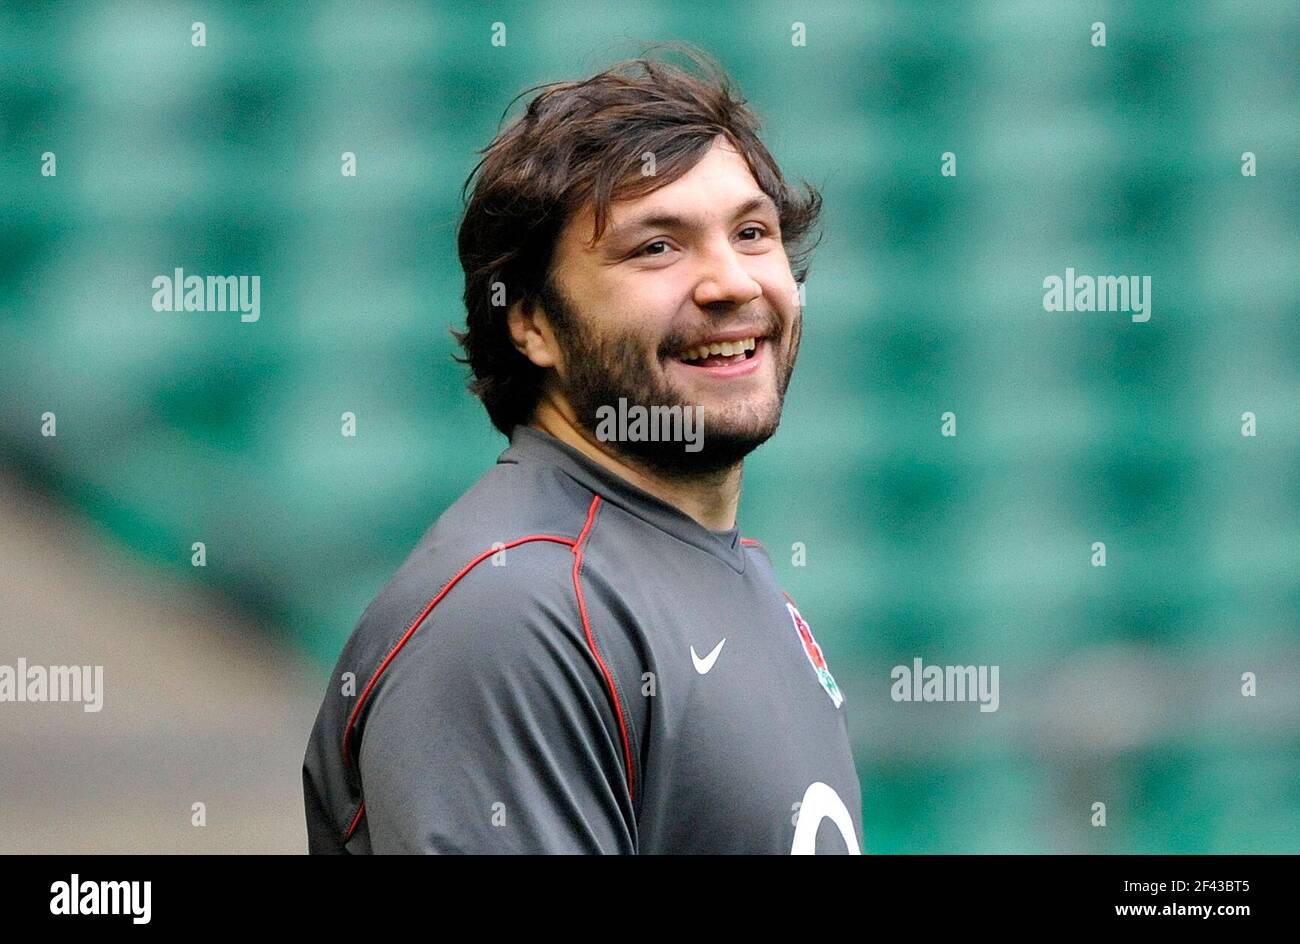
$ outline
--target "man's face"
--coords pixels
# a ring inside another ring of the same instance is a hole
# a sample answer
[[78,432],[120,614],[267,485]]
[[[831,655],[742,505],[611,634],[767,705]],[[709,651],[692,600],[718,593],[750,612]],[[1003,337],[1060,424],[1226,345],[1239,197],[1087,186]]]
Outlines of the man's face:
[[[776,207],[758,186],[742,156],[721,136],[690,172],[644,197],[613,203],[603,238],[591,247],[595,221],[589,205],[566,224],[557,242],[551,279],[540,299],[560,347],[552,383],[590,435],[596,427],[599,407],[617,410],[620,397],[630,406],[701,408],[703,449],[688,452],[681,442],[625,441],[606,444],[667,474],[700,474],[731,467],[775,432],[799,346],[801,319],[796,284],[783,246]],[[706,357],[704,345],[723,343],[735,346]]]

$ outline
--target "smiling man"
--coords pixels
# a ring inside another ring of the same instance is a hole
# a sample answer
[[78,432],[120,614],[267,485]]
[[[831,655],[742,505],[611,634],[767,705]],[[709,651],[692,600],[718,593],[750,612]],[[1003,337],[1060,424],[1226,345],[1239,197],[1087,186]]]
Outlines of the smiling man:
[[[860,787],[847,737],[844,699],[808,623],[779,585],[763,547],[740,534],[736,522],[743,458],[775,433],[799,347],[805,239],[819,216],[819,194],[792,190],[757,135],[758,122],[712,59],[688,50],[701,75],[654,60],[627,61],[585,81],[548,84],[484,152],[459,232],[468,327],[457,335],[474,376],[470,386],[510,445],[479,481],[442,515],[367,609],[342,653],[308,745],[303,771],[309,843],[312,852],[858,853],[862,848]],[[701,437],[637,435],[635,423],[602,423],[612,409],[686,412],[701,418]]]

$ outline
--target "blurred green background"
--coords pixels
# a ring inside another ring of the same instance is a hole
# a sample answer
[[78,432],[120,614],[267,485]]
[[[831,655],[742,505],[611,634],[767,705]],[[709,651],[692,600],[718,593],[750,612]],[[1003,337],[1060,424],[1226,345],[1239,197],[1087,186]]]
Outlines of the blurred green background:
[[[118,553],[231,599],[323,682],[358,616],[427,527],[505,448],[465,384],[447,328],[464,322],[455,240],[461,185],[515,94],[534,83],[587,76],[655,40],[689,40],[719,58],[765,121],[767,143],[790,178],[814,181],[826,197],[825,234],[808,278],[805,341],[779,434],[747,462],[741,532],[761,540],[825,649],[845,696],[863,787],[867,852],[1300,852],[1300,4],[1265,3],[655,3],[4,4],[0,19],[0,463],[110,533]],[[889,669],[913,661],[1001,666],[1001,708],[892,702]],[[193,274],[260,274],[262,315],[153,312],[151,280],[179,266]],[[1066,271],[1153,277],[1152,317],[1042,310],[1043,278]],[[207,543],[207,567],[191,567],[191,542]],[[57,414],[58,437],[39,435],[43,412]],[[357,177],[340,175],[341,152],[357,154]],[[357,414],[357,437],[340,436],[342,412]],[[1241,674],[1256,672],[1260,694],[1242,697]],[[1092,542],[1107,543],[1107,567],[1091,566]],[[939,435],[943,412],[957,414],[957,437]],[[1258,414],[1258,436],[1240,435],[1244,411]],[[940,176],[944,151],[957,154],[957,177]],[[1241,175],[1242,152],[1257,155],[1258,176]],[[1096,801],[1107,804],[1106,828],[1089,825]],[[43,153],[56,153],[57,177],[40,175]],[[191,46],[192,22],[206,24],[206,47]],[[1091,45],[1093,21],[1106,23],[1106,47]],[[494,21],[506,23],[507,45],[490,45]],[[791,45],[793,22],[806,24],[807,46]],[[807,546],[806,566],[791,564],[793,543]]]

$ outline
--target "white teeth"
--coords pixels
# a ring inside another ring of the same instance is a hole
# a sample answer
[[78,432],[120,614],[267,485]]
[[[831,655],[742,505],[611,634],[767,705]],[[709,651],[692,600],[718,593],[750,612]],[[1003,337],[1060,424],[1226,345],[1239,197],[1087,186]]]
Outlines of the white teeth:
[[712,355],[731,356],[753,350],[756,346],[756,338],[752,337],[735,341],[714,343],[695,347],[686,351],[679,358],[684,361],[701,360]]

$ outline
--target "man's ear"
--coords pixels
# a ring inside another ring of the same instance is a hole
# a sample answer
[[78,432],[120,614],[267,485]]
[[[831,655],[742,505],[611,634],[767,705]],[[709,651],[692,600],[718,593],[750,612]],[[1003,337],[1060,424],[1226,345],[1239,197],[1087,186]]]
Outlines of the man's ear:
[[543,368],[554,367],[559,359],[559,350],[555,340],[554,333],[544,312],[533,298],[524,298],[516,301],[508,308],[507,323],[511,339],[516,349],[537,366]]

